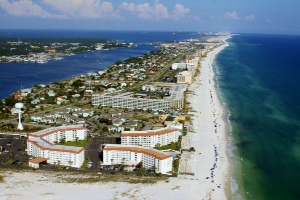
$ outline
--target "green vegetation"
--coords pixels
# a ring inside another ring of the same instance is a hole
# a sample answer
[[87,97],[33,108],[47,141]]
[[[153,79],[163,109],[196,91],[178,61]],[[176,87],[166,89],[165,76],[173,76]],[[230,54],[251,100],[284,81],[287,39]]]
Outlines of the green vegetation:
[[[17,131],[17,120],[14,122],[16,122],[15,124],[11,123],[3,124],[0,125],[0,131],[9,132],[13,132]],[[38,131],[44,129],[41,127],[37,127],[33,125],[34,126],[27,125],[22,126],[24,127],[23,133],[24,132],[33,132]]]
[[155,148],[155,149],[160,150],[170,150],[168,149],[175,150],[179,150],[180,148],[181,143],[179,142],[172,142],[172,143],[167,145],[156,147]]
[[[26,55],[29,53],[36,53],[45,52],[44,46],[52,47],[52,44],[56,44],[55,46],[56,52],[62,52],[67,49],[69,49],[75,46],[76,49],[73,48],[72,52],[78,52],[90,50],[92,46],[98,43],[102,43],[105,44],[111,40],[106,39],[88,38],[24,38],[20,41],[16,38],[0,38],[0,43],[2,48],[0,50],[0,56]],[[62,45],[57,45],[58,42]],[[110,41],[114,44],[116,42]]]
[[162,176],[131,176],[131,172],[127,174],[121,174],[123,175],[115,174],[87,174],[83,177],[78,177],[80,176],[73,177],[63,178],[63,180],[69,183],[86,183],[105,182],[125,182],[133,184],[143,183],[146,184],[153,184],[159,181],[167,180],[169,178]]
[[85,159],[82,165],[81,164],[81,168],[85,169],[86,168],[87,168],[88,163],[88,159]]
[[173,159],[173,171],[174,173],[178,173],[179,167],[179,162],[180,160],[179,159],[175,159],[174,161]]
[[4,176],[2,175],[0,175],[0,183],[3,183],[4,181]]
[[59,145],[72,146],[81,147],[85,147],[85,146],[87,142],[86,140],[80,140],[79,141],[75,141],[61,142],[56,144]]

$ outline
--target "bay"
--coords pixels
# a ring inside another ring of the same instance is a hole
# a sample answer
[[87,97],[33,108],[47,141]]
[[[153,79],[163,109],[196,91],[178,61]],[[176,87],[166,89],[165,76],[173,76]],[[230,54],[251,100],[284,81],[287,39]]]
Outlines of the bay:
[[155,32],[133,31],[108,31],[74,30],[0,30],[0,37],[21,39],[24,38],[106,38],[116,40],[120,42],[132,42],[138,45],[136,47],[120,49],[116,49],[105,51],[100,51],[81,53],[77,54],[74,56],[67,56],[62,60],[55,61],[53,60],[43,64],[31,63],[16,63],[0,64],[0,100],[19,90],[22,88],[27,88],[37,84],[45,84],[73,77],[78,75],[101,70],[117,61],[123,61],[131,57],[133,57],[148,53],[153,50],[157,50],[159,48],[149,43],[151,42],[178,41],[193,38],[202,37],[194,32]]

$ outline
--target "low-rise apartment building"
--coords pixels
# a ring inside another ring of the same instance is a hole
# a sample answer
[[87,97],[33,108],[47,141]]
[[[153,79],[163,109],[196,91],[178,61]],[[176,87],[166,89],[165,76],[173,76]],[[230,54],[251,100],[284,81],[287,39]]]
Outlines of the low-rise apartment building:
[[79,167],[83,164],[84,160],[84,147],[77,147],[60,145],[56,145],[53,143],[63,141],[61,140],[67,141],[71,141],[82,140],[86,139],[87,133],[87,129],[82,125],[72,125],[68,126],[55,127],[50,128],[33,133],[28,133],[27,148],[27,154],[36,157],[48,158],[48,163],[52,164],[56,164],[74,167]]
[[99,105],[104,106],[121,107],[119,108],[142,109],[146,110],[148,109],[165,111],[170,109],[170,103],[169,101],[153,99],[135,98],[128,97],[119,95],[113,96],[103,95],[97,94],[93,94],[92,97],[92,105],[99,106]]
[[103,149],[103,165],[107,165],[120,164],[126,165],[130,167],[131,163],[138,163],[142,162],[142,166],[146,169],[153,170],[157,173],[167,173],[172,171],[172,163],[173,161],[172,154],[164,152],[159,151],[154,149],[138,146],[130,145],[125,145],[107,144]]
[[155,130],[139,131],[123,131],[121,135],[121,144],[124,145],[135,145],[153,148],[153,147],[167,145],[173,142],[177,142],[179,137],[181,134],[180,130],[176,128],[172,128],[168,127],[166,128],[159,129]]
[[31,139],[42,138],[47,141],[51,143],[60,142],[61,140],[68,141],[85,140],[87,136],[87,129],[82,125],[68,125],[70,126],[65,126],[53,127],[42,130],[37,132],[31,133],[28,134],[28,138]]

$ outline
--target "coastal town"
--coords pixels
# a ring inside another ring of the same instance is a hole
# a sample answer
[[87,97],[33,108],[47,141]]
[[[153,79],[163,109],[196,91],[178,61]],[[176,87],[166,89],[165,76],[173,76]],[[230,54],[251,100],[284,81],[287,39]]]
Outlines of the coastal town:
[[[222,118],[223,113],[215,106],[206,117],[212,116],[212,130],[199,130],[206,127],[200,119],[199,110],[205,103],[199,107],[197,98],[204,98],[210,106],[218,105],[216,92],[212,90],[213,77],[211,68],[215,49],[223,48],[228,36],[216,36],[169,43],[160,43],[160,50],[152,51],[148,54],[127,59],[123,62],[119,61],[103,70],[82,74],[72,78],[48,84],[35,85],[30,88],[24,88],[1,101],[0,122],[0,167],[24,170],[36,169],[50,171],[110,174],[132,176],[140,175],[147,177],[154,177],[159,181],[167,177],[186,177],[184,179],[199,180],[196,168],[190,162],[205,152],[200,152],[194,142],[199,141],[209,140],[204,136],[200,137],[200,132],[216,133],[223,122],[219,122],[216,118]],[[221,183],[216,183],[215,173],[219,157],[218,148],[224,148],[216,144],[212,145],[213,161],[209,163],[203,163],[203,167],[211,163],[209,174],[202,178],[215,185],[215,188],[221,188]],[[209,92],[208,98],[195,90],[203,85],[204,80],[210,89],[205,88],[205,92]],[[198,78],[203,72],[203,61],[209,62],[206,74],[207,80]],[[22,117],[18,122],[17,116],[20,110],[15,107],[16,103],[21,103],[25,106],[21,109]],[[221,136],[217,135],[214,140],[220,140]],[[198,138],[193,142],[192,136]],[[208,196],[214,191],[210,189]],[[23,123],[20,129],[18,124]]]
[[0,53],[0,63],[21,62],[25,62],[36,63],[41,64],[46,63],[50,60],[60,60],[64,58],[62,57],[75,55],[75,53],[84,52],[98,51],[103,50],[108,50],[116,48],[126,48],[136,46],[132,43],[126,43],[114,40],[105,39],[85,38],[27,38],[23,39],[19,38],[0,38],[0,46],[1,44]]

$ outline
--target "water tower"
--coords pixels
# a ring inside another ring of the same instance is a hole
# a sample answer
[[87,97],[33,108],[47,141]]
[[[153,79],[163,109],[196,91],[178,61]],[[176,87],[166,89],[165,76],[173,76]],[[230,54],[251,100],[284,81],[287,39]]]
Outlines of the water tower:
[[18,113],[19,121],[17,129],[19,130],[23,130],[23,127],[21,121],[21,115],[22,111],[21,110],[24,106],[24,104],[22,103],[16,103],[15,106],[16,109],[18,109]]

